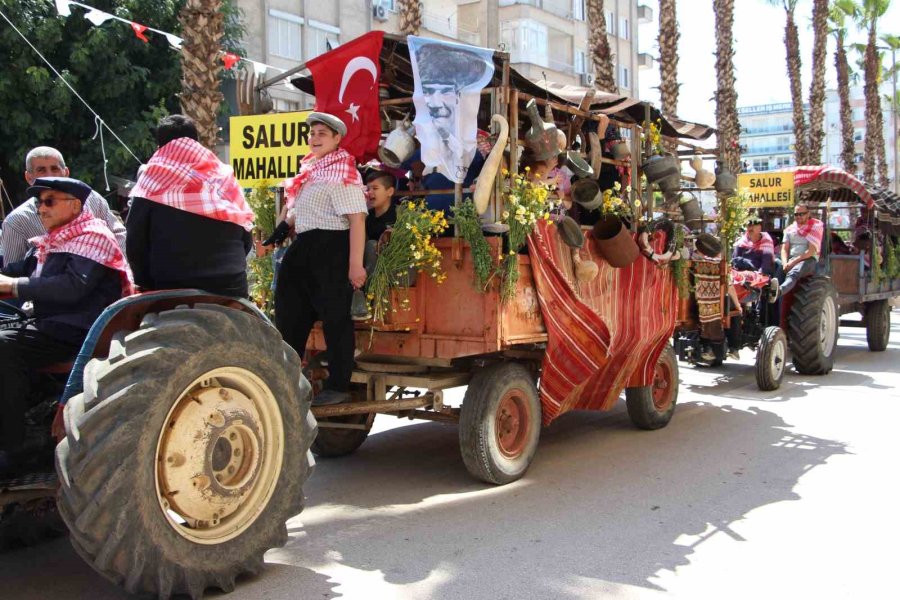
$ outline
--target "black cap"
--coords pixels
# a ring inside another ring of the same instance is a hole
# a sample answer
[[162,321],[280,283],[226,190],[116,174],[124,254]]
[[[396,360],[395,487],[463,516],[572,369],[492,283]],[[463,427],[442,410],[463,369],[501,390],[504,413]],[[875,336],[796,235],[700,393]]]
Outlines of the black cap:
[[49,190],[56,190],[73,196],[81,201],[83,206],[92,191],[92,188],[79,180],[66,177],[43,177],[35,179],[33,183],[26,191],[29,197],[39,197],[41,192]]

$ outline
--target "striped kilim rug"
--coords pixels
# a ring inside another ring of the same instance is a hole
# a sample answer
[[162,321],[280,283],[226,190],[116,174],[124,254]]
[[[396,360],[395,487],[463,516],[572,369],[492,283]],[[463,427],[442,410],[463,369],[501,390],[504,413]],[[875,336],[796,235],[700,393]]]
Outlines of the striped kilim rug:
[[[597,252],[590,232],[586,232],[586,244],[580,252],[582,260],[592,260],[599,266],[599,274],[592,282],[582,283],[576,282],[570,248],[561,241],[554,225],[540,222],[529,238],[529,247],[534,277],[543,318],[548,331],[548,345],[542,367],[540,390],[544,423],[548,424],[563,412],[575,409],[607,410],[614,406],[624,387],[651,385],[657,359],[673,333],[676,315],[677,293],[669,267],[660,267],[641,256],[630,266],[620,269],[612,268]],[[660,252],[665,241],[663,231],[653,243]]]

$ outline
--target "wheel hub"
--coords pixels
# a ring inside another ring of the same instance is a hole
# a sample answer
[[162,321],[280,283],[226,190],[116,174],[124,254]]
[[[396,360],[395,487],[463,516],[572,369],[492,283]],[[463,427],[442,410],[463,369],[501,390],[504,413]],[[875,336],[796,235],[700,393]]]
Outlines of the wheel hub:
[[776,380],[780,378],[784,370],[786,351],[786,344],[781,340],[776,340],[772,350],[771,359],[771,371],[773,376]]
[[516,458],[523,452],[528,440],[528,406],[525,400],[515,389],[504,395],[498,406],[496,418],[496,427],[498,446],[502,454],[508,458]]
[[819,341],[820,347],[824,356],[830,356],[834,349],[836,333],[836,310],[834,301],[832,297],[826,297],[822,307],[822,311],[820,319],[820,332]]
[[671,372],[668,366],[661,362],[657,362],[654,371],[654,378],[652,388],[653,403],[656,409],[662,412],[668,409],[672,398],[672,390],[671,383],[672,377]]
[[283,443],[280,414],[267,387],[246,384],[263,383],[250,373],[241,370],[249,379],[226,377],[208,377],[197,381],[173,405],[159,439],[156,466],[158,500],[171,525],[185,537],[203,543],[218,543],[236,535],[253,522],[273,492],[281,462]]

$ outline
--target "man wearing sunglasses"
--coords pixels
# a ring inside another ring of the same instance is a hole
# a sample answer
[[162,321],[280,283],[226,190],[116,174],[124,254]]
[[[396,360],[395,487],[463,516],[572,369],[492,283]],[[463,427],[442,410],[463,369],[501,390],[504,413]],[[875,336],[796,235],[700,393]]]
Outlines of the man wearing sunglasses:
[[29,407],[32,373],[39,368],[74,359],[92,324],[106,307],[121,297],[133,292],[132,278],[124,255],[108,226],[83,208],[93,190],[83,182],[64,177],[36,178],[27,192],[36,198],[37,213],[46,234],[28,240],[35,250],[23,261],[6,265],[0,278],[0,297],[11,296],[34,304],[34,321],[11,329],[0,330],[0,472],[13,470],[18,457],[13,453],[23,451],[26,412]]
[[824,222],[811,217],[808,204],[800,203],[794,207],[794,222],[784,230],[784,238],[781,251],[781,257],[786,275],[784,281],[780,286],[781,295],[789,292],[801,278],[815,273],[816,262],[820,252],[824,233]]
[[[28,240],[46,233],[38,213],[38,209],[34,198],[30,198],[10,213],[5,220],[0,238],[0,252],[5,265],[23,260],[29,248]],[[24,177],[30,187],[38,177],[69,177],[69,171],[60,152],[54,148],[46,146],[40,146],[32,149],[26,156]],[[86,202],[87,209],[96,217],[106,223],[115,236],[120,248],[125,253],[125,227],[111,211],[105,199],[92,190]]]

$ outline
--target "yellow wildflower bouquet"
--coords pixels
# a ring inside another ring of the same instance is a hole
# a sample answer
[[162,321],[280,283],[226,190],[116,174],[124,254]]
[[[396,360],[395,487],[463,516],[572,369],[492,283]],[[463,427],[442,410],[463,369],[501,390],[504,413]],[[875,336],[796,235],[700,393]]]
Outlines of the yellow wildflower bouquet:
[[720,239],[726,250],[726,260],[730,261],[732,247],[740,236],[750,212],[745,204],[749,192],[743,188],[736,194],[724,198],[721,202],[717,218],[718,232]]
[[624,193],[620,182],[615,182],[613,187],[602,192],[602,203],[600,210],[603,215],[614,215],[624,219],[632,219],[634,214],[640,211],[642,204],[638,198],[634,202],[633,209],[628,197],[631,192],[630,186],[626,186]]
[[433,239],[447,228],[448,224],[443,211],[429,210],[423,201],[404,201],[397,209],[397,219],[391,231],[390,239],[378,256],[376,264],[367,286],[367,296],[370,306],[370,311],[375,321],[383,321],[387,312],[392,310],[390,295],[393,288],[410,286],[410,270],[415,269],[426,273],[441,283],[447,278],[441,268],[441,251],[434,246]]
[[504,192],[505,206],[501,221],[509,227],[507,254],[499,267],[502,277],[502,288],[501,295],[504,300],[514,296],[519,273],[516,255],[523,246],[539,219],[550,220],[550,212],[555,206],[547,185],[530,181],[527,176],[530,169],[526,167],[526,173],[517,175],[507,180]]
[[654,154],[661,155],[667,152],[662,140],[661,129],[661,120],[658,119],[654,122],[650,122],[646,124],[641,135],[643,143],[649,140],[650,148],[650,154]]

